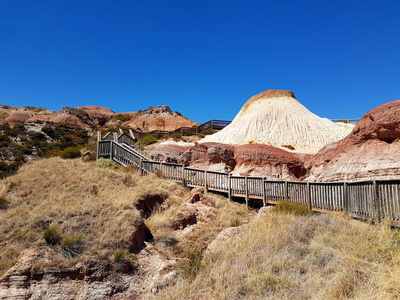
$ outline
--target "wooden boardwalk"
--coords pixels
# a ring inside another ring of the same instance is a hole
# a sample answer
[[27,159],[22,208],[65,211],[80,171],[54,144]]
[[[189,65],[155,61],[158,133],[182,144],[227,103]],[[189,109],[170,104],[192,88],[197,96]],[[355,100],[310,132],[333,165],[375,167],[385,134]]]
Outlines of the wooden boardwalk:
[[237,176],[226,173],[190,168],[179,164],[163,163],[150,160],[127,144],[110,140],[104,140],[99,139],[98,144],[98,157],[108,158],[124,166],[134,165],[142,175],[157,173],[168,179],[180,182],[189,187],[203,187],[207,190],[226,193],[229,198],[236,197],[242,197],[249,206],[249,199],[259,200],[262,205],[273,204],[285,200],[306,205],[313,211],[327,211],[339,213],[346,213],[360,218],[369,219],[379,222],[383,219],[389,219],[395,221],[400,221],[400,180],[382,180],[355,182],[304,182],[269,180],[263,177]]

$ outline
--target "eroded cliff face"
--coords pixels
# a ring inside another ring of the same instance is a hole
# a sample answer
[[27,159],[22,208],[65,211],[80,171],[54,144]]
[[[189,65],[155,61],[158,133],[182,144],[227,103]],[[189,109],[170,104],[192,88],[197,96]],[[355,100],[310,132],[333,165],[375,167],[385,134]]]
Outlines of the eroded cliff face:
[[296,99],[293,92],[276,90],[268,90],[250,98],[232,122],[232,123],[217,133],[204,138],[199,143],[213,142],[236,145],[251,144],[263,144],[283,149],[287,151],[297,153],[314,154],[326,145],[344,138],[350,133],[354,126],[353,124],[335,123],[327,119],[319,117],[311,112]]
[[326,146],[311,160],[307,164],[311,169],[308,180],[327,181],[352,180],[394,178],[400,178],[400,162],[398,155],[400,148],[400,100],[396,100],[380,106],[372,110],[363,116],[354,129],[346,138],[340,141]]
[[306,175],[307,170],[305,166],[305,161],[310,157],[307,155],[302,155],[291,153],[281,149],[266,145],[255,144],[247,145],[240,145],[236,146],[217,143],[202,143],[190,148],[181,156],[176,158],[178,162],[190,167],[231,173],[237,175],[263,176],[272,179],[279,179],[298,180],[302,178]]
[[184,127],[191,127],[197,125],[197,123],[183,116],[178,112],[173,112],[168,106],[164,105],[163,106],[151,107],[143,111],[118,114],[122,117],[115,118],[106,124],[107,127],[126,126],[144,132],[148,132],[156,130],[168,131],[172,131],[179,128]]

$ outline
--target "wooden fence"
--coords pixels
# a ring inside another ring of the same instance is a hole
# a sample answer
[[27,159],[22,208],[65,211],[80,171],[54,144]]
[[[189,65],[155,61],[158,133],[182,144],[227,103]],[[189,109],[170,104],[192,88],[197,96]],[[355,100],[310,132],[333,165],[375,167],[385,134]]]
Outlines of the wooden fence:
[[312,210],[344,212],[363,218],[370,218],[379,222],[383,219],[400,220],[400,180],[383,180],[356,182],[303,182],[268,180],[262,177],[236,176],[226,173],[196,169],[177,164],[164,163],[152,161],[147,158],[127,145],[121,144],[115,141],[98,140],[98,157],[108,158],[122,165],[134,165],[142,175],[154,173],[169,179],[179,182],[189,187],[203,187],[207,190],[227,193],[229,198],[236,197],[244,197],[248,206],[250,198],[261,201],[264,206],[270,203],[275,203],[285,200],[306,205]]

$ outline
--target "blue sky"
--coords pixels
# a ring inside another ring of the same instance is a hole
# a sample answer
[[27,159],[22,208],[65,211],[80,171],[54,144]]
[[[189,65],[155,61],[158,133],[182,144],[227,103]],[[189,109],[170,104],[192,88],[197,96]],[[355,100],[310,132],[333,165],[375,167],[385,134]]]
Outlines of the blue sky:
[[98,105],[108,107],[118,112],[131,111],[164,104],[199,122],[211,119],[232,119],[250,96],[267,89],[288,89],[293,91],[301,103],[320,116],[334,118],[348,118],[359,117],[369,110],[388,101],[400,98],[400,1],[340,1],[209,1],[205,0],[123,1],[59,0],[37,1],[1,0],[0,5],[0,103],[17,106],[34,105],[57,110],[64,106]]

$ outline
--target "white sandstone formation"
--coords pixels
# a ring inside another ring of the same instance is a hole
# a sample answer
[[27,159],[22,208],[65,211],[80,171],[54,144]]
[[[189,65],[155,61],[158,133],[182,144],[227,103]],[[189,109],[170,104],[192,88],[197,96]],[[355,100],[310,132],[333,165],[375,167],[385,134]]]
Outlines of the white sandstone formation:
[[199,143],[212,142],[237,145],[244,144],[252,144],[252,143],[269,145],[293,152],[312,154],[317,153],[320,149],[329,144],[345,138],[354,128],[354,124],[339,123],[335,123],[325,118],[321,118],[311,112],[299,102],[291,91],[275,90],[268,90],[250,98],[232,122],[232,123],[220,131],[199,141]]

